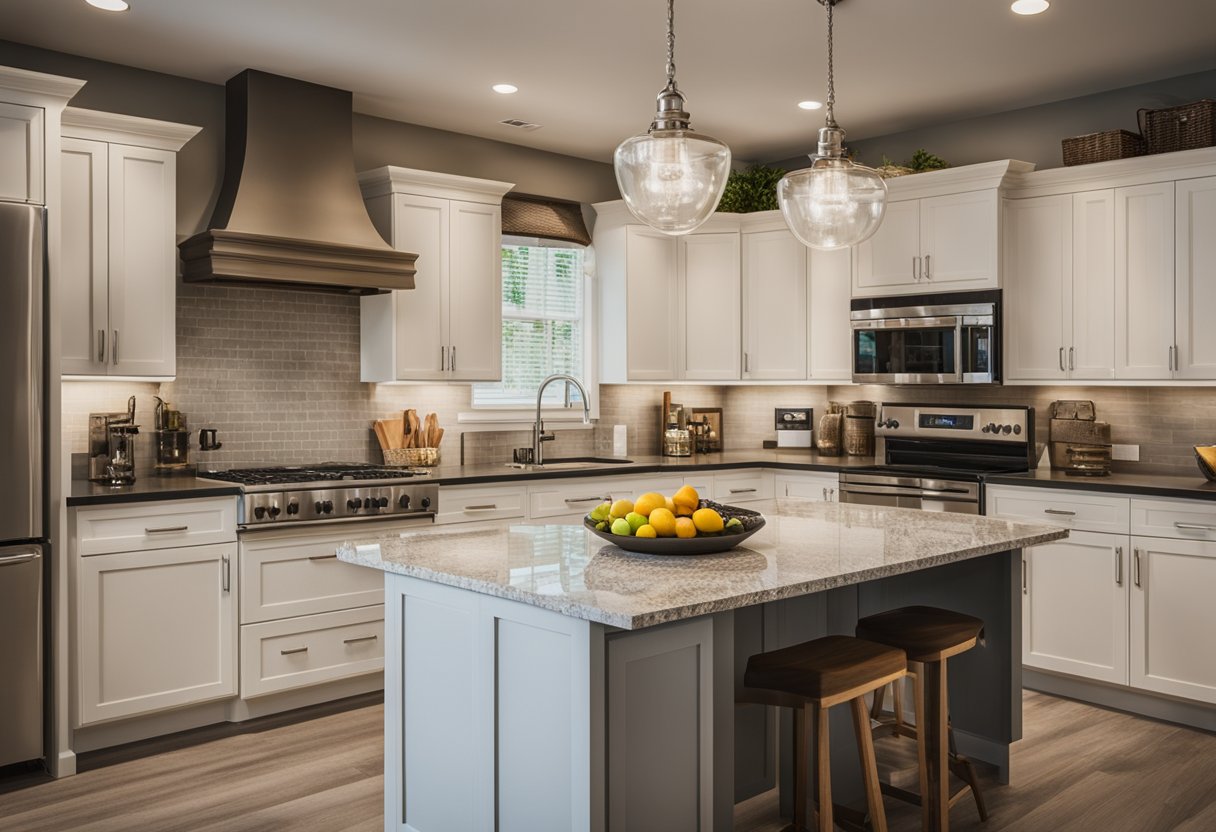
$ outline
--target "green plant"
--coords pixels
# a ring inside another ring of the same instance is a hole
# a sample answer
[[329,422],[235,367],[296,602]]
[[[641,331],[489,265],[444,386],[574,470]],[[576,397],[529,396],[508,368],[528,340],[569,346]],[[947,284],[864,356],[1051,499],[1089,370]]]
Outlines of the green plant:
[[913,155],[911,159],[906,162],[906,166],[917,172],[944,169],[950,167],[949,163],[937,156],[927,153],[923,148],[917,150]]
[[758,165],[742,172],[733,171],[728,178],[721,200],[717,209],[719,212],[748,213],[777,209],[776,186],[786,171],[776,168]]

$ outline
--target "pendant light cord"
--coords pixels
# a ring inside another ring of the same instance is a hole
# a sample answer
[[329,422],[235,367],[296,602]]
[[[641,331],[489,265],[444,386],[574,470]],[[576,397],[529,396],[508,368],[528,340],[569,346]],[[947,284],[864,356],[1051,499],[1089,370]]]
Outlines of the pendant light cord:
[[836,0],[820,0],[826,8],[827,22],[827,53],[828,61],[826,115],[826,126],[833,128],[838,127],[834,115],[835,92],[834,87],[834,63],[833,40],[833,10]]
[[667,7],[667,61],[666,65],[667,79],[667,89],[673,91],[677,89],[675,81],[676,68],[674,58],[675,43],[674,26],[674,0],[668,0]]

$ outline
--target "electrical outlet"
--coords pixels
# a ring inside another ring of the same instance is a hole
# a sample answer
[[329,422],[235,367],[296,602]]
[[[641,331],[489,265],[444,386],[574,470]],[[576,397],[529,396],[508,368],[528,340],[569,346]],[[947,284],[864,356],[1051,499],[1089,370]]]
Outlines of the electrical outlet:
[[1124,461],[1139,461],[1140,457],[1140,445],[1130,445],[1114,444],[1112,447],[1112,459]]

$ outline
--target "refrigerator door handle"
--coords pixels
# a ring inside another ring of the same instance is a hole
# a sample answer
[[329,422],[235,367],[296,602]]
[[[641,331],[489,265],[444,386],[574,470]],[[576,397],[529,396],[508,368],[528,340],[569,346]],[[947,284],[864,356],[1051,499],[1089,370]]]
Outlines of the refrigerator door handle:
[[39,553],[34,552],[7,556],[0,556],[0,567],[25,563],[35,560],[39,557]]

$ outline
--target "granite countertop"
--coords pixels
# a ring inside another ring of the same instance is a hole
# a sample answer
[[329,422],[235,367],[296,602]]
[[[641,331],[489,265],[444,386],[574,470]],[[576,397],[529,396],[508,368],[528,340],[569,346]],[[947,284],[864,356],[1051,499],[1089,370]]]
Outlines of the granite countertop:
[[1198,471],[1192,476],[1182,475],[1145,474],[1117,472],[1105,477],[1089,477],[1069,475],[1062,471],[1046,469],[1038,469],[1024,474],[991,475],[985,478],[986,484],[1041,487],[1085,491],[1116,493],[1152,497],[1216,500],[1216,483],[1207,481]]
[[856,505],[778,500],[748,505],[764,513],[768,524],[739,548],[723,554],[694,557],[663,557],[627,553],[586,531],[581,525],[516,525],[462,524],[344,543],[337,555],[344,561],[538,606],[570,616],[625,629],[635,629],[849,585],[1066,537],[1067,529],[957,514]]
[[193,472],[162,474],[150,471],[138,473],[135,483],[123,487],[91,482],[83,478],[73,478],[66,505],[73,507],[133,502],[225,496],[236,496],[242,493],[239,486],[235,484],[197,478]]

